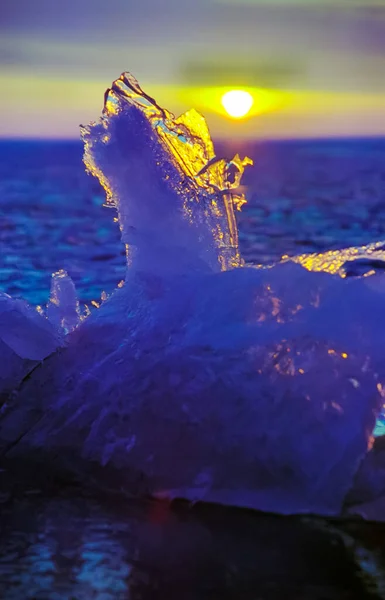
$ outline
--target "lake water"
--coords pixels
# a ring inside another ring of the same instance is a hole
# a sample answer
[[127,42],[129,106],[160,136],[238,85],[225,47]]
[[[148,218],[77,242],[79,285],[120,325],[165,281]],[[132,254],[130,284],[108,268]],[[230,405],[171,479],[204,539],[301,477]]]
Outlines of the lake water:
[[[102,290],[110,292],[124,276],[125,257],[113,209],[103,207],[103,193],[95,178],[86,175],[81,161],[82,147],[80,143],[0,142],[0,227],[2,262],[0,269],[0,288],[14,296],[22,296],[35,305],[47,302],[51,273],[62,268],[67,270],[76,283],[80,301],[87,302],[100,298]],[[292,255],[362,244],[385,238],[385,139],[340,141],[336,140],[248,144],[240,143],[217,144],[218,153],[231,155],[235,152],[249,155],[254,161],[254,166],[247,169],[243,181],[247,189],[248,204],[237,214],[242,254],[248,262],[266,263],[280,259],[283,254]]]

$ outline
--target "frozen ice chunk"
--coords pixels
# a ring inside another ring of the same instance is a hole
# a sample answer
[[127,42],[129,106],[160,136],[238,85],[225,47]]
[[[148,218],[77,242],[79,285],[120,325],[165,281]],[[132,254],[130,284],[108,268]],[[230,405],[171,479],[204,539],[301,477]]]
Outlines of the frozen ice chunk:
[[142,90],[132,74],[124,73],[106,93],[102,119],[81,130],[85,145],[84,160],[88,171],[97,176],[107,193],[107,204],[117,207],[123,242],[128,246],[128,255],[135,268],[168,272],[183,272],[187,269],[213,271],[239,266],[242,264],[238,248],[238,236],[233,207],[238,207],[246,200],[237,190],[245,165],[252,163],[249,159],[241,160],[238,155],[231,160],[217,159],[204,117],[192,109],[176,119],[170,112],[162,108]]
[[383,272],[385,268],[385,253],[383,240],[359,247],[351,247],[339,250],[333,250],[318,254],[314,253],[295,256],[290,259],[311,271],[320,271],[327,272],[331,274],[338,274],[343,277],[360,276],[365,275],[367,276]]
[[[91,480],[98,464],[102,472],[99,483],[103,483],[106,468],[118,474],[118,487],[130,493],[204,500],[285,513],[308,512],[339,515],[349,492],[359,489],[358,469],[372,447],[374,427],[384,401],[385,373],[383,358],[385,338],[382,279],[369,274],[382,252],[381,246],[300,257],[263,269],[244,268],[239,254],[233,206],[243,201],[236,191],[245,163],[236,157],[231,161],[216,158],[204,119],[193,110],[176,119],[141,90],[135,79],[124,73],[107,92],[102,119],[83,130],[86,166],[105,186],[109,203],[116,207],[130,262],[125,287],[120,287],[77,327],[78,311],[75,292],[65,274],[54,279],[50,310],[52,321],[71,331],[66,346],[33,372],[15,400],[2,413],[0,421],[0,453],[12,456],[45,452],[44,459]],[[358,257],[372,261],[361,277],[362,266],[347,278],[346,265]],[[371,459],[365,479],[373,481]],[[372,489],[382,495],[381,485]]]
[[0,337],[5,344],[14,351],[17,356],[24,359],[36,360],[38,361],[44,359],[47,355],[52,353],[60,344],[61,337],[57,329],[46,319],[24,301],[20,299],[13,299],[5,294],[0,294]]
[[28,373],[37,362],[42,360],[56,350],[62,343],[62,338],[57,329],[43,316],[20,299],[14,299],[0,292],[0,396],[4,396],[18,386],[23,377]]
[[[14,405],[0,423],[0,437],[7,453],[16,456],[43,447],[57,466],[73,469],[88,479],[88,464],[98,464],[119,473],[120,487],[129,492],[195,499],[202,472],[210,474],[199,489],[199,499],[284,513],[307,512],[339,514],[360,463],[371,445],[371,434],[382,400],[379,383],[385,379],[381,360],[368,359],[367,346],[362,346],[353,329],[335,327],[339,320],[346,325],[344,299],[347,294],[352,304],[349,317],[360,315],[362,301],[369,307],[368,319],[361,316],[361,324],[374,347],[384,341],[378,322],[383,309],[377,295],[359,277],[346,280],[323,273],[311,273],[290,262],[268,269],[235,269],[225,273],[191,275],[169,279],[151,280],[151,292],[148,296],[148,281],[137,273],[76,329],[67,347],[31,375]],[[5,442],[10,431],[21,440],[8,451]],[[24,414],[34,406],[35,423],[24,423]]]
[[47,315],[48,319],[57,329],[61,329],[66,333],[72,331],[80,323],[80,314],[79,305],[74,284],[72,280],[63,269],[52,275],[51,290],[49,301],[47,305]]

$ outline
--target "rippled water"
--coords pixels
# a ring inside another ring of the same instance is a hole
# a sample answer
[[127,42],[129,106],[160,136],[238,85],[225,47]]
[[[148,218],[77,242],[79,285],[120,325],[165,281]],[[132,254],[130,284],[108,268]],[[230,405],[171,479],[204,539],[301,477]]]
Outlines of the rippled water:
[[[162,503],[132,503],[113,496],[95,497],[92,493],[55,482],[47,488],[30,466],[17,465],[0,472],[0,598],[48,600],[192,599],[309,600],[385,598],[385,528],[378,524],[326,522],[318,519],[273,517],[215,507],[171,507]],[[124,274],[124,255],[112,209],[101,208],[103,197],[98,185],[82,171],[80,143],[1,142],[0,147],[0,183],[1,289],[15,296],[21,296],[36,304],[47,301],[51,272],[63,268],[69,271],[77,286],[81,303],[97,299],[103,290],[111,291]],[[242,147],[223,144],[219,150],[231,154],[235,149],[252,156],[256,165],[245,174],[249,203],[238,217],[242,252],[247,261],[270,262],[282,256],[359,244],[385,237],[385,140],[312,142],[262,143]]]
[[[104,194],[94,178],[86,175],[81,161],[82,147],[80,143],[0,142],[0,226],[1,246],[0,287],[11,294],[21,296],[35,304],[46,303],[51,273],[61,268],[67,269],[75,282],[82,302],[98,299],[103,290],[110,292],[124,275],[124,250],[120,242],[118,227],[113,221],[114,209],[102,208]],[[265,263],[279,259],[284,254],[291,255],[362,244],[385,237],[385,139],[369,140],[268,143],[248,144],[222,144],[217,146],[218,153],[232,155],[235,150],[253,157],[254,166],[246,170],[244,178],[249,202],[238,215],[242,254],[247,261]]]

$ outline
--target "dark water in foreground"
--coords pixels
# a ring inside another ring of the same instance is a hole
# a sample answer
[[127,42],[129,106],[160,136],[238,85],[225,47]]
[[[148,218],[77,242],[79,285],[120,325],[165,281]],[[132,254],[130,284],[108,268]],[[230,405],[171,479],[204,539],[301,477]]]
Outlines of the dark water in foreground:
[[383,545],[385,526],[355,523],[327,522],[313,518],[285,518],[212,506],[170,506],[161,502],[129,502],[115,497],[98,497],[75,488],[65,488],[52,484],[44,489],[35,483],[19,485],[15,477],[3,472],[1,476],[3,490],[1,507],[0,568],[0,597],[6,600],[32,599],[41,600],[216,600],[220,598],[224,600],[360,600],[385,597],[385,549]]
[[[131,503],[115,496],[100,496],[55,482],[47,488],[38,472],[10,464],[0,475],[0,598],[6,600],[156,600],[236,599],[241,600],[315,600],[385,598],[385,526],[379,524],[330,522],[313,518],[283,518],[215,507],[170,506],[153,502]],[[100,208],[104,198],[96,182],[83,173],[80,144],[1,142],[0,147],[0,239],[1,245],[0,288],[35,304],[47,301],[51,272],[65,267],[76,282],[81,303],[98,299],[102,290],[110,292],[124,275],[124,253],[112,210]],[[247,261],[269,262],[282,256],[361,244],[385,238],[385,140],[274,143],[232,148],[251,155],[256,165],[245,177],[250,203],[239,216],[242,252]]]

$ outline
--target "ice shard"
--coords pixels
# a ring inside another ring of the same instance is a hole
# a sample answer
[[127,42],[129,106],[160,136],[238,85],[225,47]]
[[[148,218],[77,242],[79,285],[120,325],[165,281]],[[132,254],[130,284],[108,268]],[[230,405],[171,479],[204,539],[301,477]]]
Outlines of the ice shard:
[[384,272],[385,268],[385,254],[383,241],[379,241],[359,247],[352,247],[339,250],[332,250],[322,253],[315,253],[299,255],[294,257],[282,257],[286,260],[290,260],[301,265],[310,271],[319,272],[326,272],[332,274],[337,274],[343,277],[366,275],[366,276]]
[[59,330],[66,334],[74,330],[80,322],[80,310],[75,288],[73,281],[63,269],[52,275],[51,290],[50,298],[47,307],[47,316],[49,321]]
[[107,203],[117,208],[123,241],[126,245],[129,258],[137,268],[179,272],[184,272],[188,269],[213,272],[239,266],[242,262],[238,247],[238,236],[234,210],[246,201],[237,189],[245,166],[252,163],[248,158],[243,160],[237,155],[231,160],[216,157],[205,118],[193,109],[176,118],[142,90],[134,77],[128,73],[123,73],[106,92],[103,114],[99,121],[81,129],[85,147],[84,159],[88,171],[97,176],[107,193]]
[[60,331],[56,328],[43,316],[21,299],[14,299],[6,294],[0,293],[0,354],[1,358],[0,371],[0,400],[5,401],[10,393],[18,387],[22,380],[38,363],[51,354],[64,343]]

